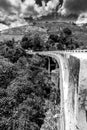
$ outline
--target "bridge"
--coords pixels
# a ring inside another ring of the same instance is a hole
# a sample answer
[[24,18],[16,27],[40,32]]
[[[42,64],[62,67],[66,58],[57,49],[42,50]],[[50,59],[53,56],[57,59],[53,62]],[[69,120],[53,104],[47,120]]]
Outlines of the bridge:
[[56,60],[59,65],[60,71],[60,85],[61,101],[60,106],[61,104],[60,121],[60,130],[87,130],[87,50],[77,50],[55,51],[51,51],[35,52],[31,52],[27,50],[26,53],[28,54],[35,55],[37,54],[53,58]]

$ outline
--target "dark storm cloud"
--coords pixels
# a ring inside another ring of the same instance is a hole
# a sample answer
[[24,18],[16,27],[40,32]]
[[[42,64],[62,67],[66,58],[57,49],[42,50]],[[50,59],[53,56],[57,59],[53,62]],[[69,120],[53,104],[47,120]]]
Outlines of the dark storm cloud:
[[42,1],[40,0],[36,0],[36,4],[39,4],[37,5],[42,6]]
[[31,14],[35,16],[35,14],[37,15],[41,15],[40,16],[45,14],[45,15],[51,12],[52,12],[52,10],[58,6],[58,2],[61,6],[63,2],[63,0],[0,0],[0,9],[4,10],[7,14],[11,14],[14,13],[20,15],[27,14],[25,13],[30,14]]
[[21,2],[24,2],[26,0],[21,0]]
[[47,2],[51,0],[34,0],[36,1],[36,5],[37,4],[40,6],[42,6],[42,1],[46,2],[44,3],[49,3]]
[[24,15],[27,16],[31,15],[35,15],[35,16],[39,14],[35,11],[34,6],[29,6],[31,7],[28,7],[26,12],[24,12]]
[[[52,0],[35,0],[36,1],[36,5],[37,4],[40,6],[42,6],[42,1],[44,1],[46,4],[50,1]],[[59,1],[59,5],[62,5],[63,4],[63,0],[57,0]],[[22,0],[22,1],[23,1],[24,0]]]
[[67,10],[75,13],[79,13],[87,11],[87,0],[65,0],[65,2],[64,6]]
[[[15,4],[12,4],[13,1],[9,0],[0,0],[0,10],[4,10],[5,12],[9,14],[16,11],[16,12],[20,12],[20,6],[14,6],[18,4],[17,3],[16,1],[16,4]],[[14,2],[15,3],[15,1],[15,0],[14,1]]]
[[[40,6],[42,6],[42,1],[44,0],[35,0],[36,4]],[[50,0],[45,0],[43,1],[48,2]],[[26,0],[21,0],[23,2]]]
[[62,7],[63,1],[64,0],[59,0],[59,5],[61,5]]
[[12,11],[11,10],[10,6],[11,8],[11,6],[10,2],[6,0],[0,0],[0,8],[1,8],[7,11],[8,12]]
[[[42,1],[44,1],[46,4],[50,1],[52,0],[39,0],[35,0],[36,4],[40,6],[42,6]],[[59,0],[59,4],[62,5],[63,4],[63,0]],[[21,0],[23,2],[26,0]]]

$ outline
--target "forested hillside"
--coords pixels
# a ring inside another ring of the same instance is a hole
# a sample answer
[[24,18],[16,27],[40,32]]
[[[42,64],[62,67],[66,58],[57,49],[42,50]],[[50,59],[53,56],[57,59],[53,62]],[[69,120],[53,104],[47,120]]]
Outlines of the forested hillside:
[[[57,101],[58,91],[55,87],[54,89],[54,84],[51,80],[51,77],[46,69],[47,59],[46,57],[42,57],[38,55],[32,56],[34,55],[27,55],[25,51],[26,48],[27,50],[27,46],[32,46],[29,42],[25,36],[20,43],[21,44],[17,44],[14,39],[7,41],[1,42],[0,45],[0,130],[40,130],[40,129],[44,123],[44,121],[47,116],[46,116],[49,109],[52,109],[52,111],[55,111],[55,108],[58,103]],[[38,46],[39,44],[39,37],[35,36],[33,44],[33,48],[36,49],[41,49],[42,51],[43,47],[42,46]],[[56,123],[54,126],[56,130]],[[54,101],[55,99],[55,103],[54,105]]]

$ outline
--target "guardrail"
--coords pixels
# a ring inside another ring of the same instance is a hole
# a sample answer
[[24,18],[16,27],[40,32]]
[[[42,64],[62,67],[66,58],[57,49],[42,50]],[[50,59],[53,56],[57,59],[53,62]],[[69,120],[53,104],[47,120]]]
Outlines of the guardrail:
[[35,51],[29,50],[31,51],[27,50],[26,49],[26,53],[30,54],[34,54],[45,53],[57,53],[61,54],[72,53],[87,53],[87,49],[83,49],[85,50],[67,50],[55,51]]

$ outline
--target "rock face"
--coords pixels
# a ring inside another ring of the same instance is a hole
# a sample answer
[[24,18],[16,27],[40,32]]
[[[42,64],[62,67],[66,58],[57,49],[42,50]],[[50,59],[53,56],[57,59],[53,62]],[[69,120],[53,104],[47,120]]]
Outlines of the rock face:
[[69,73],[69,79],[68,94],[68,110],[71,112],[69,113],[70,115],[71,120],[70,118],[69,122],[69,126],[70,124],[69,129],[76,130],[77,130],[76,126],[77,128],[77,124],[78,120],[77,122],[78,108],[78,89],[79,85],[78,87],[79,78],[79,74],[80,64],[80,60],[78,58],[71,56],[70,56],[68,60],[68,65],[69,63],[68,67]]
[[64,122],[65,122],[64,126],[65,130],[87,130],[87,57],[86,59],[87,55],[86,53],[84,54],[82,53],[78,55],[77,54],[71,55],[70,54],[67,59],[67,54],[66,56],[64,56],[65,61],[64,66],[66,66],[64,72],[64,78],[62,74],[63,82],[65,82],[62,87],[63,95],[62,94],[63,98],[62,98],[64,105],[63,104],[64,110]]
[[[64,71],[65,72],[64,77],[62,75],[63,81],[64,82],[66,83],[61,87],[63,88],[62,92],[63,90],[63,96],[62,100],[63,98],[64,108],[64,122],[65,122],[64,126],[65,130],[87,130],[87,70],[86,72],[87,68],[87,57],[86,59],[87,54],[86,53],[84,54],[81,53],[81,54],[74,56],[76,55],[72,56],[74,55],[69,55],[67,59],[67,56],[64,57],[66,62],[65,63],[66,67],[67,66]],[[83,58],[82,56],[83,54]],[[67,72],[66,70],[67,68]]]
[[79,83],[79,91],[78,98],[79,96],[78,101],[78,127],[82,130],[87,130],[87,60],[85,59],[84,59],[80,61],[80,68]]
[[61,69],[62,73],[61,78],[63,83],[60,82],[61,92],[62,93],[61,96],[62,101],[61,102],[61,114],[63,111],[63,119],[61,119],[61,130],[77,130],[78,124],[77,126],[78,122],[77,124],[78,120],[77,121],[78,113],[78,90],[79,84],[78,86],[79,78],[80,62],[80,60],[76,57],[71,56],[73,55],[64,55],[62,61],[62,71]]

